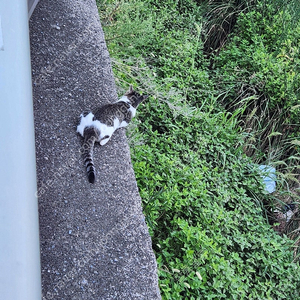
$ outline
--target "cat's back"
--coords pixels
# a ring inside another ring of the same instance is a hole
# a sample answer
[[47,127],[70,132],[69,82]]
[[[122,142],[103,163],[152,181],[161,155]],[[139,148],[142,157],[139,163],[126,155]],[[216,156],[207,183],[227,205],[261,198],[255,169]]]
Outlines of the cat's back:
[[130,107],[130,103],[129,105],[128,103],[121,101],[118,102],[104,105],[95,111],[94,116],[95,119],[110,126],[113,126],[114,120],[117,118],[121,120],[126,116]]

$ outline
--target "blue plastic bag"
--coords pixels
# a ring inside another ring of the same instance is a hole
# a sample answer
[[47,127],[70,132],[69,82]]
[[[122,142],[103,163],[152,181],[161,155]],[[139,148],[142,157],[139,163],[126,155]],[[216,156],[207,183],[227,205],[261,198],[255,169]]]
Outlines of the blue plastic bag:
[[259,169],[261,172],[261,176],[263,180],[263,182],[265,186],[265,191],[269,193],[271,193],[275,191],[276,187],[276,169],[273,167],[266,165],[261,165],[260,164]]

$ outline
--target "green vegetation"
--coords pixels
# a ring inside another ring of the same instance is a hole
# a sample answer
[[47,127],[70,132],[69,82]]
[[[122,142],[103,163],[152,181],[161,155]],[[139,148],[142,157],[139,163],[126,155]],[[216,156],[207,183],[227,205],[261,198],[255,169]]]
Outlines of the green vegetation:
[[[124,93],[129,84],[152,96],[141,107],[128,132],[133,164],[158,265],[160,287],[163,299],[300,299],[300,277],[297,247],[299,237],[294,230],[291,234],[296,241],[277,234],[269,224],[269,213],[276,207],[299,200],[294,184],[299,176],[299,122],[300,102],[299,98],[300,26],[296,1],[227,1],[212,1],[131,0],[115,1],[98,1],[101,20],[104,29],[119,92]],[[262,163],[276,166],[278,173],[277,193],[271,196],[265,193],[257,166]]]

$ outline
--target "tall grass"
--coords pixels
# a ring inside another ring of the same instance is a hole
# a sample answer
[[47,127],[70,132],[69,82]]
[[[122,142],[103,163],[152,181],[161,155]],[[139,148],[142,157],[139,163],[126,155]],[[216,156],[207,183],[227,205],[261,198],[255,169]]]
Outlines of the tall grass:
[[206,2],[204,17],[205,21],[204,26],[204,49],[205,53],[210,54],[217,52],[226,45],[226,42],[230,34],[233,30],[236,23],[238,17],[240,13],[249,11],[257,2],[256,0],[211,0]]

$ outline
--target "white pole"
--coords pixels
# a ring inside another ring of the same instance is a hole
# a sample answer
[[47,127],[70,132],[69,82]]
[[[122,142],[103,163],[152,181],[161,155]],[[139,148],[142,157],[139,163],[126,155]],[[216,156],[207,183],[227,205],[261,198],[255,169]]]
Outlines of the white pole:
[[37,200],[35,196],[36,188],[35,149],[32,95],[28,16],[27,0],[0,0],[0,118],[0,298],[4,300],[41,300],[41,281]]

